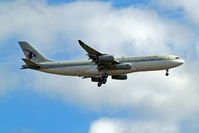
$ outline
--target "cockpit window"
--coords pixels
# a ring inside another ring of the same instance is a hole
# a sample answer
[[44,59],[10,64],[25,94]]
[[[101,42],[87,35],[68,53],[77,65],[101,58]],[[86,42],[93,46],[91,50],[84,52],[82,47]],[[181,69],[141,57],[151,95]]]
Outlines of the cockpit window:
[[175,59],[181,59],[179,57],[175,57]]

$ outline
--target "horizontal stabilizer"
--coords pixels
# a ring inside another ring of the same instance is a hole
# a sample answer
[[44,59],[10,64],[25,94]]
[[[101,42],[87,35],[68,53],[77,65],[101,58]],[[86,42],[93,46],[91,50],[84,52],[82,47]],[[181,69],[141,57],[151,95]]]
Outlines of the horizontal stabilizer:
[[34,62],[30,60],[23,58],[22,59],[26,64],[27,65],[23,65],[22,68],[23,69],[30,68],[31,69],[35,69],[36,70],[40,68],[40,66]]

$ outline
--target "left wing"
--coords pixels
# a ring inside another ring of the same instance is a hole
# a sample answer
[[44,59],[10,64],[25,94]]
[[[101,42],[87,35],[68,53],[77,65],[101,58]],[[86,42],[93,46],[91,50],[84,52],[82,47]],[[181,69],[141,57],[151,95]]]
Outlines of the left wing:
[[122,63],[118,62],[120,61],[115,60],[113,55],[103,54],[90,47],[84,43],[80,40],[78,40],[78,41],[82,48],[84,48],[87,52],[90,60],[91,58],[92,60],[96,64],[99,71],[108,70],[113,70],[117,69],[124,70],[131,69],[131,65],[130,64]]
[[78,40],[79,43],[82,47],[83,48],[86,50],[89,56],[89,57],[93,55],[93,56],[97,56],[104,55],[90,47],[84,43],[80,40]]

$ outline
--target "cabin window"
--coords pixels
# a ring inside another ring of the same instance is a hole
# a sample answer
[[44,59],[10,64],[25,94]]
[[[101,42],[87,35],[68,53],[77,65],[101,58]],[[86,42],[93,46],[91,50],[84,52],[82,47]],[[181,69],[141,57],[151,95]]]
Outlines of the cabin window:
[[179,57],[174,57],[177,59],[179,59]]

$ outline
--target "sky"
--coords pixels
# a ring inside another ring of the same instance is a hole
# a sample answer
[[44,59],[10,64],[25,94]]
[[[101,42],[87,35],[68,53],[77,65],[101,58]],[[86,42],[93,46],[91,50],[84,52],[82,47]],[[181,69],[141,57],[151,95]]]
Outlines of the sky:
[[[199,84],[198,80],[199,76],[199,38],[199,15],[198,0],[120,0],[56,0],[0,0],[0,100],[0,132],[7,133],[41,133],[45,132],[52,133],[64,133],[68,132],[73,133],[153,133],[199,133]],[[145,72],[133,73],[128,75],[128,80],[124,81],[116,81],[109,78],[107,84],[100,88],[88,79],[82,79],[79,77],[74,77],[54,75],[30,70],[21,70],[22,60],[24,56],[17,42],[20,41],[27,41],[39,50],[43,55],[52,60],[71,60],[88,59],[86,53],[78,44],[79,39],[94,48],[103,53],[113,54],[117,57],[124,56],[138,56],[164,54],[178,55],[185,60],[185,64],[179,67],[170,70],[170,75],[166,78],[165,71]]]

